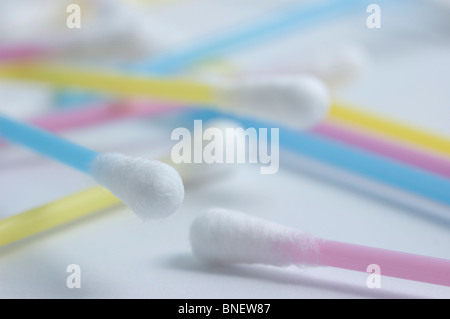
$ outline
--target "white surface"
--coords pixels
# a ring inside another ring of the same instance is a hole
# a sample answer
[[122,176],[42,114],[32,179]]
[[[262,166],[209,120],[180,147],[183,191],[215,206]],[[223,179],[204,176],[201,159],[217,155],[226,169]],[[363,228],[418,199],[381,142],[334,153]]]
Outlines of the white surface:
[[[213,267],[196,260],[190,252],[188,233],[191,222],[198,214],[211,207],[223,207],[243,211],[330,239],[450,259],[450,225],[436,222],[411,211],[360,194],[305,173],[282,166],[276,175],[261,175],[257,166],[238,165],[233,174],[187,189],[184,203],[179,211],[165,220],[142,222],[128,209],[123,207],[96,215],[35,237],[0,248],[0,298],[32,297],[51,298],[302,298],[392,298],[416,297],[450,298],[450,288],[384,277],[380,289],[370,289],[365,285],[368,274],[323,267],[305,268],[277,268],[269,266],[245,266]],[[342,37],[352,39],[363,34],[367,43],[371,37],[400,44],[383,52],[376,44],[369,48],[373,61],[371,69],[357,82],[339,91],[337,95],[361,106],[450,136],[450,109],[447,104],[450,99],[450,42],[402,37],[395,42],[387,21],[380,30],[351,29],[355,22],[364,23],[365,13],[361,17],[334,24],[325,24],[301,37],[290,37],[270,46],[257,48],[232,57],[242,63],[259,60],[262,64],[283,52],[283,41],[301,49],[303,41],[318,42]],[[4,217],[47,202],[92,185],[88,177],[14,147],[0,149],[0,216]],[[132,155],[157,157],[168,152],[172,123],[163,119],[112,124],[67,134],[69,138],[101,151],[120,151]],[[66,284],[66,266],[74,263],[81,266],[81,289],[67,289]],[[211,10],[233,9],[236,4],[218,5],[203,1],[188,1],[181,6],[206,6]],[[200,30],[201,21],[195,15],[179,21],[172,26],[192,24],[192,33]],[[210,16],[204,23],[221,24]],[[239,13],[240,18],[251,11],[251,6]],[[160,22],[165,22],[161,13]]]

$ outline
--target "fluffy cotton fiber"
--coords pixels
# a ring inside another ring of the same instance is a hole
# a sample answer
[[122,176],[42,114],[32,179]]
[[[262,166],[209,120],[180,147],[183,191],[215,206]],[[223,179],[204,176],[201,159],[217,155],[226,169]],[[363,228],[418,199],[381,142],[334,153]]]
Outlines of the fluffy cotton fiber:
[[306,129],[312,127],[323,119],[326,115],[328,111],[330,102],[327,87],[319,80],[310,76],[274,76],[270,77],[245,78],[231,83],[217,84],[216,95],[220,105],[225,111],[239,113],[243,115],[259,117],[259,118],[276,122],[295,128]]
[[295,264],[316,264],[319,252],[318,246],[319,239],[295,230],[270,222],[238,212],[225,209],[212,209],[196,219],[191,226],[190,233],[191,246],[194,254],[200,258],[215,263],[257,263],[281,266]]
[[175,169],[166,164],[157,161],[125,156],[120,154],[101,154],[92,162],[92,175],[97,182],[106,187],[134,211],[139,216],[144,219],[153,218],[163,218],[175,212],[182,202],[184,197],[184,187],[181,178]]

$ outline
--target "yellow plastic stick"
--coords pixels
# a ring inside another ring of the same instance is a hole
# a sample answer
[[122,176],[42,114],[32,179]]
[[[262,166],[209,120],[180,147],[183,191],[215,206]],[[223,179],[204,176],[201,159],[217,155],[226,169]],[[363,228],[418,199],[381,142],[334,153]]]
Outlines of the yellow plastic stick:
[[[92,214],[120,205],[122,202],[105,188],[99,186],[95,186],[41,206],[0,220],[0,247],[2,246],[54,228]],[[170,165],[174,164],[169,157],[164,157],[159,160]],[[182,176],[185,176],[187,167],[176,167]]]
[[119,205],[122,202],[104,188],[100,187],[94,187],[47,204],[4,219],[0,220],[0,246],[2,246],[61,225],[91,214]]
[[18,64],[0,65],[0,77],[47,82],[59,86],[71,86],[84,89],[88,89],[106,93],[110,93],[127,96],[139,96],[166,99],[179,102],[190,103],[210,104],[215,102],[213,88],[205,84],[197,83],[191,81],[176,79],[168,79],[154,78],[146,76],[137,76],[129,75],[108,71],[90,71],[86,69],[76,69],[72,67],[60,66],[52,64],[23,64]]
[[[214,89],[207,85],[184,80],[165,79],[150,77],[127,75],[112,72],[83,70],[47,64],[17,64],[0,66],[0,76],[20,79],[44,81],[61,86],[71,86],[124,95],[137,95],[158,98],[187,103],[214,104]],[[421,129],[360,110],[338,103],[333,103],[329,117],[363,129],[369,130],[425,149],[434,151],[450,157],[450,139]]]
[[394,121],[375,114],[371,114],[367,112],[355,109],[338,103],[334,103],[330,111],[329,116],[332,119],[340,121],[357,127],[363,129],[369,130],[385,136],[391,137],[401,141],[443,154],[444,155],[450,156],[450,139],[412,126]]

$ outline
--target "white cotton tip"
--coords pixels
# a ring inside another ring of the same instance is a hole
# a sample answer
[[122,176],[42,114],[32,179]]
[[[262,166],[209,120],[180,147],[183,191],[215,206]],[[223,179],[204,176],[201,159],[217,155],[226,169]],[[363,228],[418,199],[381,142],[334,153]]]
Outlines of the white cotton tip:
[[307,76],[275,76],[271,77],[245,78],[222,84],[217,86],[216,92],[216,96],[219,106],[224,110],[228,112],[234,112],[246,116],[252,116],[286,125],[295,128],[306,129],[312,127],[323,119],[326,115],[328,111],[330,102],[326,86],[319,80],[313,77]]
[[[202,163],[174,163],[171,159],[167,162],[179,172],[185,185],[192,185],[199,184],[211,181],[233,173],[236,165],[225,163],[225,159],[221,162],[208,162],[204,153],[205,148],[210,142],[203,142],[202,155]],[[220,136],[225,137],[227,129],[234,129],[242,126],[235,121],[220,119],[216,119],[206,122],[204,127],[205,135],[209,135],[207,133],[211,133],[211,139],[220,138]],[[232,140],[223,138],[224,142],[222,145],[222,154],[225,154],[229,143],[233,147],[239,143],[245,143],[245,135],[236,134],[234,142]],[[197,150],[191,149],[192,154]],[[195,144],[193,140],[191,144]],[[213,152],[217,152],[220,150],[216,150]]]
[[143,219],[166,217],[175,212],[182,202],[184,197],[184,187],[181,178],[175,169],[166,164],[157,161],[125,156],[120,154],[112,154],[108,153],[97,156],[93,162],[91,168],[91,174],[96,181],[110,190],[116,196],[132,209],[137,215]]
[[194,220],[190,230],[190,239],[193,252],[196,256],[209,262],[225,264],[230,263],[255,263],[282,266],[294,264],[316,264],[318,260],[319,248],[319,239],[295,230],[270,222],[238,212],[225,209],[212,209]]

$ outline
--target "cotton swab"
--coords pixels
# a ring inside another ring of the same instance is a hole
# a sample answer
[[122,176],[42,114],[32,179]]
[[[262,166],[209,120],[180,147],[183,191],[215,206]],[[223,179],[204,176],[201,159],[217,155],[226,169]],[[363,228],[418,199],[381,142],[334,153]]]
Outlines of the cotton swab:
[[195,219],[190,228],[190,240],[193,253],[198,257],[211,263],[230,264],[236,263],[265,264],[278,266],[295,265],[315,265],[335,267],[357,271],[366,272],[368,266],[372,264],[380,265],[381,275],[445,286],[450,286],[450,260],[424,256],[323,239],[312,235],[238,212],[225,209],[212,209]]
[[326,115],[329,106],[328,91],[322,82],[312,77],[306,76],[291,76],[251,79],[241,79],[240,81],[228,82],[200,83],[184,80],[153,78],[123,74],[112,72],[101,72],[49,65],[21,64],[0,67],[0,76],[31,80],[45,81],[61,86],[75,86],[103,92],[126,95],[134,95],[169,100],[169,101],[210,105],[231,112],[263,118],[300,128],[309,128],[323,119]]
[[[395,191],[403,191],[411,196],[429,200],[440,205],[450,206],[450,180],[427,172],[408,165],[403,165],[396,161],[341,143],[336,142],[329,138],[307,132],[296,132],[286,128],[279,128],[279,141],[280,149],[337,169],[359,177],[364,180],[369,180],[390,190],[383,190],[379,195],[377,190],[377,197],[387,197],[390,201],[395,199],[390,195]],[[263,127],[273,127],[270,123],[249,119],[236,118],[229,115],[212,111],[198,111],[191,114],[191,118],[207,120],[218,116],[231,119],[240,123],[245,128],[252,127],[257,129]],[[427,212],[443,216],[433,210]],[[359,190],[362,186],[354,185]],[[368,189],[371,194],[372,189]]]
[[138,215],[142,218],[160,218],[172,214],[182,202],[184,195],[184,189],[182,181],[178,173],[171,167],[158,161],[153,161],[140,158],[128,157],[124,155],[111,153],[101,154],[63,139],[44,131],[0,115],[0,136],[12,142],[20,144],[46,156],[57,160],[82,172],[92,176],[98,183],[106,187],[126,204]]
[[[428,199],[439,204],[450,205],[449,181],[436,175],[425,172],[376,155],[361,151],[319,136],[315,136],[311,134],[304,134],[283,129],[280,129],[280,146],[284,149],[309,158],[315,161],[361,176],[362,178],[371,180],[382,185],[386,185],[413,195],[418,195],[421,200]],[[205,112],[195,112],[193,116],[198,119],[209,119],[213,117],[219,116],[227,118],[243,123],[245,127],[270,127],[272,124],[230,117],[224,114],[211,113]],[[426,205],[425,212],[440,216],[441,217],[449,214],[442,213],[440,208],[436,210],[433,204],[431,209],[427,208],[431,205]],[[383,198],[387,196],[391,200],[398,201],[390,195],[394,192],[392,190],[380,193]],[[408,201],[408,207],[416,201]],[[371,186],[369,193],[374,192]],[[377,197],[380,195],[377,187]],[[399,201],[404,204],[402,200]]]
[[[118,206],[122,202],[110,192],[102,187],[97,186],[73,194],[50,203],[44,205],[0,220],[0,246],[5,245],[68,223],[86,216]],[[232,173],[231,166],[223,165],[202,163],[200,164],[186,164],[184,163],[176,164],[169,158],[161,159],[161,161],[175,168],[182,178],[183,182],[187,187],[201,183],[206,183],[209,181],[214,180],[220,175],[228,174]],[[213,127],[225,132],[226,128],[239,126],[236,122],[220,120],[214,120],[207,123],[206,127]],[[237,138],[242,140],[245,137],[237,135]],[[225,150],[228,146],[224,145]]]
[[240,65],[225,61],[220,66],[220,68],[213,64],[207,64],[203,67],[201,66],[193,70],[201,76],[212,76],[219,74],[230,76],[234,78],[245,77],[269,76],[303,74],[308,74],[316,77],[324,82],[330,87],[337,87],[353,81],[360,76],[369,63],[368,55],[363,48],[356,45],[346,44],[348,45],[339,45],[315,48],[309,52],[300,52],[294,61],[291,57],[292,62],[277,62],[273,65],[265,66],[266,65],[251,66],[244,64]]
[[[399,141],[444,155],[450,155],[450,140],[445,137],[402,123],[349,106],[339,102],[332,102],[328,117],[335,121],[339,121],[363,130],[368,130]],[[160,80],[146,79],[145,80],[135,77],[130,81],[126,78],[119,76],[111,78],[106,73],[96,78],[81,72],[81,77],[89,76],[89,82],[82,85],[90,88],[94,87],[101,90],[110,91],[116,90],[125,94],[139,94],[146,95],[153,94],[162,98],[175,99],[176,92],[170,91],[169,87],[179,87],[178,100],[182,99],[189,102],[210,103],[217,104],[212,94],[211,87],[183,81],[165,82]],[[259,110],[257,116],[267,116],[276,121],[275,115],[282,121],[286,121],[294,127],[306,126],[317,121],[312,118],[319,118],[326,109],[324,101],[325,93],[320,93],[319,85],[311,91],[316,90],[316,96],[309,99],[317,101],[309,103],[321,105],[313,108],[316,112],[305,124],[303,119],[293,124],[294,117],[290,117],[287,112],[272,112],[265,114]],[[65,75],[62,69],[57,68],[54,73],[50,70],[44,70],[42,66],[34,66],[36,74],[25,68],[16,66],[11,69],[8,75],[21,78],[48,80],[54,83],[65,84]],[[228,104],[232,102],[233,88],[223,88],[222,98],[228,97]],[[84,81],[75,79],[78,73],[74,72],[69,82],[77,85]],[[265,85],[270,86],[277,82],[276,78],[272,84],[269,79]],[[248,81],[249,90],[257,84]],[[0,75],[8,70],[0,67]],[[251,111],[247,110],[243,112],[248,115]],[[107,86],[112,81],[115,85]],[[258,101],[248,102],[249,105]],[[264,86],[261,82],[261,91]],[[149,90],[151,85],[154,90]],[[185,91],[191,89],[189,93]]]
[[[152,58],[146,62],[130,66],[129,69],[139,73],[169,75],[179,72],[196,63],[209,58],[224,54],[237,49],[241,49],[256,43],[270,40],[275,37],[293,30],[304,27],[315,21],[337,17],[341,14],[347,14],[352,11],[361,10],[365,11],[366,6],[357,0],[333,0],[313,4],[309,6],[302,5],[290,7],[283,11],[276,14],[272,12],[267,17],[236,30],[226,32],[207,41],[187,47],[171,54],[166,54],[160,57]],[[399,140],[450,156],[450,142],[447,138],[434,134],[372,114],[339,104],[335,103],[331,109],[330,118],[339,119],[348,123],[362,128],[366,127],[373,131]]]
[[[446,206],[450,206],[449,180],[417,169],[413,166],[403,165],[397,161],[393,161],[388,158],[384,158],[366,151],[359,150],[341,143],[333,142],[329,136],[322,136],[315,134],[305,134],[280,128],[280,147],[299,155],[349,173],[374,182],[408,193],[417,197],[421,200],[430,200]],[[191,114],[190,118],[208,120],[217,116],[230,119],[242,123],[246,127],[271,127],[273,124],[233,117],[215,112],[198,111]],[[415,207],[415,201],[409,199],[405,202],[392,197],[391,194],[395,193],[392,189],[380,192],[379,190],[386,187],[376,187],[376,196],[388,199],[395,202],[399,201],[409,207]],[[442,208],[436,209],[427,204],[425,209],[419,209],[441,217],[448,218],[448,213],[441,212]],[[446,170],[448,166],[445,161],[440,169]],[[411,163],[418,160],[411,157],[407,163]],[[369,194],[373,193],[373,187],[369,187]],[[353,143],[347,139],[346,143]],[[358,189],[362,189],[352,184]],[[338,138],[334,135],[333,139]]]

